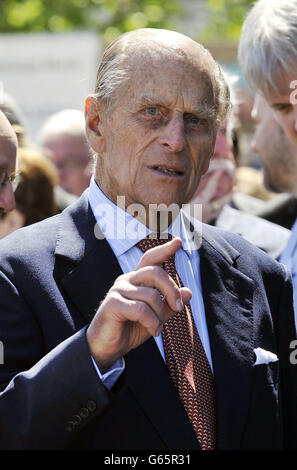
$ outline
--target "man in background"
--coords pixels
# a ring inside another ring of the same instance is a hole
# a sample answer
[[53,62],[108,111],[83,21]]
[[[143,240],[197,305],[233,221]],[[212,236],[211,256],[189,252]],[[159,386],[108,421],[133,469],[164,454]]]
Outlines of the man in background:
[[273,111],[265,99],[260,94],[256,94],[252,114],[255,124],[255,132],[253,137],[252,146],[254,152],[258,154],[261,158],[263,166],[263,181],[266,188],[277,193],[288,192],[295,194],[297,197],[297,145],[288,138],[283,129],[275,119]]
[[[244,22],[239,45],[239,59],[243,73],[249,85],[256,95],[253,114],[258,123],[255,144],[263,158],[265,181],[268,186],[276,191],[288,191],[297,196],[297,98],[296,94],[297,80],[297,0],[259,0],[253,7]],[[280,259],[291,271],[293,280],[295,316],[297,323],[297,218],[292,228],[291,237]],[[279,142],[283,141],[278,150],[270,160],[265,159],[265,149],[261,151],[259,135],[260,131],[262,139],[266,139],[269,147],[269,138],[272,131],[280,136]],[[281,129],[276,126],[272,119],[272,115],[278,123]],[[262,125],[266,126],[263,133]],[[285,135],[289,142],[284,139]]]
[[297,0],[259,0],[252,8],[244,22],[239,45],[239,59],[245,79],[253,91],[261,94],[270,106],[276,119],[284,130],[289,139],[297,145]]
[[79,197],[85,189],[89,186],[92,168],[92,163],[90,153],[85,134],[85,122],[83,112],[75,109],[66,109],[50,116],[42,127],[39,136],[39,144],[44,148],[48,150],[48,156],[57,168],[59,176],[59,184],[65,191]]
[[[25,128],[23,114],[18,104],[14,98],[10,95],[6,93],[3,93],[3,98],[0,104],[0,109],[4,114],[7,118],[16,134],[18,142],[18,148],[20,149],[25,148],[30,151],[35,152],[44,153],[44,150],[34,148],[37,146],[33,142],[28,136]],[[58,210],[60,211],[64,210],[67,206],[71,204],[77,200],[77,196],[65,191],[60,185],[56,184],[54,190],[55,194],[55,198],[57,205]],[[11,213],[9,217],[14,217]],[[55,167],[53,168],[57,171]]]
[[208,223],[240,235],[244,238],[276,259],[281,255],[286,245],[291,232],[285,228],[234,207],[233,203],[234,185],[236,167],[231,136],[231,121],[228,122],[219,129],[216,141],[214,155],[211,160],[209,168],[207,172],[201,179],[201,181],[191,201],[192,204],[202,204],[202,221]]
[[17,144],[17,138],[13,129],[5,115],[0,110],[0,220],[10,211],[15,208],[15,200],[13,191],[16,178],[15,172],[16,170]]

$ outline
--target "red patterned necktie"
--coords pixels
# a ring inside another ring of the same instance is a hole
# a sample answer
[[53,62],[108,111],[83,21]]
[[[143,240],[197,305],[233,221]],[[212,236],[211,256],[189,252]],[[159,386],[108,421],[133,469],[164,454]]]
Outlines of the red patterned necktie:
[[[214,381],[210,367],[196,327],[194,321],[190,305],[188,303],[181,312],[173,314],[170,318],[163,326],[162,336],[167,364],[174,384],[178,390],[180,398],[189,417],[197,437],[203,450],[211,450],[215,449],[216,434],[216,414]],[[154,247],[165,243],[172,238],[168,233],[166,238],[153,238],[147,237],[136,244],[144,252]],[[162,268],[170,275],[179,287],[183,287],[183,284],[176,270],[174,256],[162,263]]]

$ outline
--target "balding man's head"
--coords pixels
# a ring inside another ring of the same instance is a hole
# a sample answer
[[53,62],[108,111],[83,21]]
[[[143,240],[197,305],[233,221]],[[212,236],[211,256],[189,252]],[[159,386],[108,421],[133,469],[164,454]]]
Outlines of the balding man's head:
[[17,139],[16,135],[11,125],[5,115],[0,110],[0,218],[14,208],[15,204],[11,181],[16,168]]
[[[110,44],[105,51],[98,69],[95,91],[96,96],[108,107],[115,103],[124,91],[131,78],[146,68],[148,76],[151,69],[178,59],[182,62],[186,62],[188,66],[198,67],[206,79],[210,81],[214,98],[214,110],[216,129],[223,122],[229,109],[229,91],[218,64],[213,58],[208,50],[188,37],[174,31],[146,28],[129,32],[122,35]],[[201,75],[197,80],[201,84]]]
[[91,174],[91,162],[90,155],[85,133],[85,125],[84,114],[81,110],[71,109],[64,109],[50,116],[43,125],[39,134],[39,141],[42,147],[48,150],[48,156],[57,168],[59,176],[59,184],[64,190],[79,197],[89,185]]
[[99,66],[95,96],[89,96],[86,101],[86,129],[89,143],[98,156],[95,171],[95,180],[108,198],[116,203],[118,195],[125,196],[126,207],[139,203],[144,210],[139,212],[141,218],[149,213],[151,204],[164,204],[169,207],[173,202],[179,206],[189,201],[199,183],[201,175],[206,172],[214,147],[216,132],[229,107],[229,90],[218,65],[206,49],[191,39],[173,31],[142,29],[124,34],[108,47]]

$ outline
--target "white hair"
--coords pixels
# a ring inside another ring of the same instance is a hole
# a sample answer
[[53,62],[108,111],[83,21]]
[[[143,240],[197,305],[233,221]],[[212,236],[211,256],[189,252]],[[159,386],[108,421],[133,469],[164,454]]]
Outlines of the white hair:
[[46,120],[41,129],[39,133],[38,139],[41,145],[50,138],[62,135],[65,135],[78,138],[85,138],[85,121],[84,114],[82,111],[75,109],[65,109],[52,115]]
[[[117,99],[119,98],[119,89],[124,89],[123,85],[129,81],[133,69],[129,71],[128,61],[129,57],[133,51],[128,47],[132,44],[135,48],[135,44],[140,44],[143,35],[150,31],[152,35],[161,33],[163,30],[155,30],[147,28],[132,31],[125,33],[114,40],[105,50],[98,68],[95,90],[95,96],[105,105],[107,109],[111,107],[115,100],[115,94]],[[230,98],[229,89],[221,70],[220,66],[214,59],[209,51],[200,44],[199,45],[211,64],[214,80],[214,85],[215,103],[214,110],[216,131],[226,118],[230,108]],[[178,33],[171,31],[165,31],[166,34],[173,34],[183,36]],[[147,45],[149,51],[149,39]]]
[[260,91],[266,98],[274,91],[279,91],[279,87],[283,73],[290,70],[297,61],[297,0],[259,0],[250,11],[243,24],[242,32],[239,44],[239,51],[238,55],[243,74],[248,84],[253,91]]

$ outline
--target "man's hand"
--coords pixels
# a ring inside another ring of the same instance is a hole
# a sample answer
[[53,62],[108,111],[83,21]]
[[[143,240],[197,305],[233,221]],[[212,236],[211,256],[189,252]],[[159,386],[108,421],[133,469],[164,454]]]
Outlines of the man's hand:
[[141,344],[151,336],[159,336],[163,325],[173,313],[183,310],[183,305],[188,303],[192,295],[191,290],[185,287],[179,289],[174,281],[160,266],[163,262],[173,256],[180,247],[182,242],[179,238],[175,238],[167,243],[154,248],[144,253],[135,271],[119,276],[105,298],[87,330],[86,336],[92,356],[96,361],[102,374],[108,369],[121,357]]

